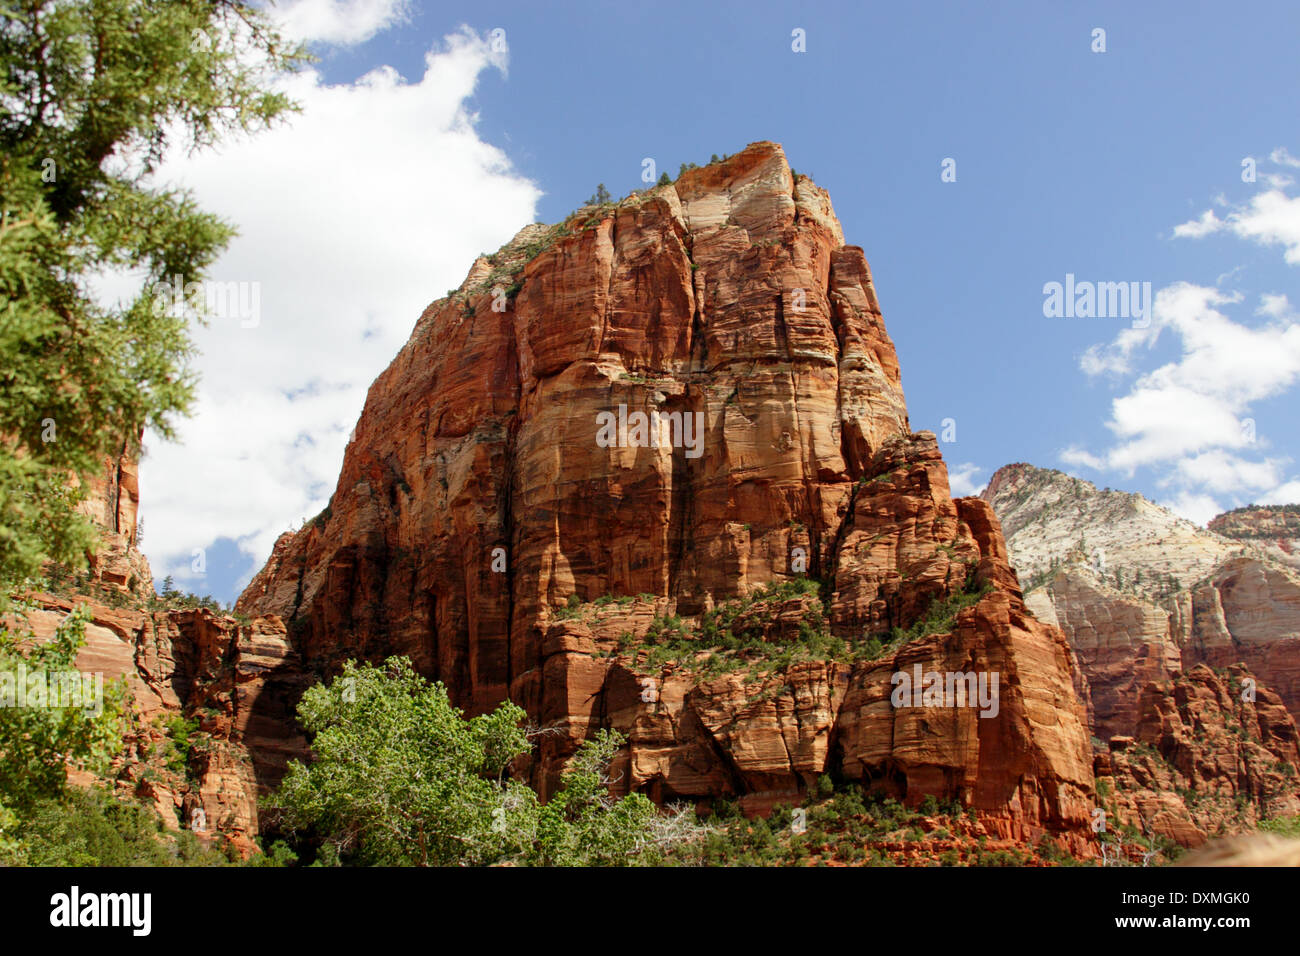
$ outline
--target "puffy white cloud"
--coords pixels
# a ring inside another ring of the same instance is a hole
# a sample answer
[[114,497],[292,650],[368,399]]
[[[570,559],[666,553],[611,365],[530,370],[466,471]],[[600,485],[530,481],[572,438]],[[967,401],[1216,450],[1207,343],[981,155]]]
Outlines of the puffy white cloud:
[[1213,210],[1206,210],[1198,219],[1175,226],[1174,231],[1174,237],[1200,238],[1218,231],[1224,227],[1225,223],[1218,218]]
[[1099,471],[1106,467],[1105,461],[1077,446],[1069,446],[1058,455],[1062,463],[1075,467],[1084,467]]
[[1279,189],[1271,189],[1265,192],[1256,194],[1245,208],[1236,210],[1229,215],[1226,224],[1237,236],[1267,245],[1281,244],[1286,248],[1285,257],[1288,264],[1300,264],[1300,197],[1289,197]]
[[[1259,457],[1267,443],[1258,435],[1251,405],[1286,392],[1300,382],[1300,324],[1285,295],[1264,294],[1256,311],[1266,322],[1252,326],[1228,317],[1220,308],[1242,302],[1240,296],[1186,283],[1176,283],[1157,292],[1150,328],[1123,330],[1109,343],[1088,349],[1079,363],[1086,374],[1137,374],[1128,390],[1113,399],[1106,424],[1116,441],[1100,455],[1073,445],[1060,454],[1064,464],[1119,472],[1129,478],[1140,468],[1156,467],[1159,486],[1171,489],[1170,506],[1192,520],[1204,521],[1206,509],[1219,506],[1214,494],[1233,500],[1257,500],[1283,486],[1288,459]],[[1178,358],[1140,375],[1132,368],[1162,336],[1173,336],[1179,347]]]
[[[1246,203],[1234,205],[1219,201],[1229,207],[1225,218],[1221,218],[1212,210],[1206,210],[1199,218],[1177,225],[1172,232],[1175,237],[1197,239],[1226,230],[1240,238],[1263,245],[1280,245],[1284,247],[1286,261],[1290,264],[1300,264],[1300,196],[1290,198],[1285,191],[1295,183],[1293,177],[1281,172],[1264,172],[1263,181],[1269,188],[1254,194]],[[1285,167],[1300,167],[1300,161],[1291,156],[1285,148],[1277,148],[1269,155],[1270,162]]]
[[[209,273],[215,283],[237,283],[260,297],[257,321],[217,317],[196,333],[201,390],[194,416],[180,424],[180,442],[168,445],[146,435],[148,454],[142,465],[142,511],[149,525],[145,546],[158,576],[173,572],[182,586],[204,593],[204,582],[188,581],[191,551],[223,536],[236,540],[262,564],[279,532],[320,510],[333,490],[349,432],[361,410],[367,387],[403,344],[422,309],[461,281],[479,251],[494,250],[533,218],[540,189],[513,169],[505,153],[481,139],[466,103],[484,70],[505,68],[505,53],[492,50],[484,39],[463,28],[427,52],[423,77],[410,82],[383,66],[350,84],[330,85],[314,70],[287,79],[286,90],[304,107],[286,125],[204,154],[170,156],[157,178],[192,188],[200,205],[237,224],[240,234]],[[401,4],[356,2],[344,4],[291,4],[286,11],[299,30],[316,38],[377,29],[400,14]]]
[[353,45],[369,39],[381,31],[406,19],[408,6],[405,0],[287,0],[269,8],[268,13],[278,21],[283,32],[304,41],[335,45]]
[[1300,160],[1290,155],[1288,150],[1284,147],[1278,147],[1270,153],[1270,159],[1274,164],[1300,168]]
[[1221,503],[1209,495],[1184,491],[1171,498],[1157,501],[1157,503],[1192,521],[1197,524],[1203,526],[1211,519],[1227,510]]
[[1256,496],[1254,502],[1260,504],[1294,504],[1300,502],[1300,479],[1293,479],[1275,488]]
[[1220,449],[1215,449],[1181,459],[1177,464],[1175,473],[1166,476],[1161,483],[1166,486],[1178,483],[1198,485],[1210,491],[1222,493],[1244,493],[1275,488],[1281,480],[1280,468],[1283,463],[1276,460],[1250,461]]
[[1163,333],[1175,336],[1181,347],[1181,356],[1137,378],[1129,391],[1113,400],[1107,425],[1119,441],[1101,458],[1070,449],[1073,460],[1133,473],[1137,467],[1176,460],[1213,448],[1241,449],[1255,442],[1253,423],[1246,419],[1251,403],[1282,393],[1300,380],[1300,325],[1289,311],[1285,296],[1264,296],[1259,311],[1273,321],[1255,328],[1232,320],[1216,307],[1238,302],[1240,298],[1211,288],[1179,283],[1158,291],[1149,329],[1123,329],[1110,344],[1090,348],[1080,361],[1086,373],[1128,372],[1138,349],[1152,347]]
[[[1132,475],[1139,468],[1156,468],[1158,485],[1172,490],[1168,505],[1193,520],[1202,521],[1222,509],[1216,495],[1236,503],[1247,501],[1287,502],[1300,499],[1300,480],[1284,475],[1290,459],[1262,457],[1267,442],[1258,433],[1250,408],[1259,401],[1286,393],[1300,381],[1300,324],[1286,294],[1262,293],[1255,314],[1265,320],[1258,326],[1229,318],[1220,308],[1242,302],[1242,296],[1181,281],[1158,291],[1149,328],[1123,330],[1110,342],[1092,346],[1081,356],[1080,366],[1088,376],[1137,376],[1127,391],[1113,399],[1107,424],[1116,442],[1100,455],[1072,446],[1061,453],[1062,462]],[[1281,245],[1286,263],[1300,265],[1300,198],[1286,195],[1294,179],[1283,171],[1262,172],[1266,187],[1238,205],[1217,196],[1214,203],[1227,211],[1221,216],[1213,208],[1173,228],[1174,237],[1196,239],[1222,232],[1263,246]],[[1138,366],[1162,336],[1174,338],[1181,349],[1177,359],[1142,374]],[[1300,168],[1300,162],[1281,146],[1270,153],[1267,161],[1280,168]],[[1239,275],[1239,266],[1218,277],[1220,284]]]
[[1281,319],[1291,312],[1291,308],[1288,298],[1285,294],[1265,294],[1260,297],[1261,303],[1255,314],[1265,315],[1277,319]]
[[987,484],[987,479],[980,477],[984,469],[973,463],[963,463],[959,465],[949,467],[949,482],[951,494],[955,497],[978,495]]

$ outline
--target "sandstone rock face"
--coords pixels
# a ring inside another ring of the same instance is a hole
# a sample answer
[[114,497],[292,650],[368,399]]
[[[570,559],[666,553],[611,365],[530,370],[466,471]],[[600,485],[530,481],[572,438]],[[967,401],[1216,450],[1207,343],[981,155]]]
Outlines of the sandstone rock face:
[[[303,673],[329,673],[345,659],[405,654],[475,713],[511,697],[545,730],[530,773],[545,794],[579,741],[601,726],[625,732],[621,785],[666,800],[735,796],[755,808],[800,793],[822,772],[881,785],[916,801],[926,794],[960,798],[1007,833],[1026,839],[1047,831],[1082,845],[1093,784],[1084,714],[1071,683],[1069,646],[1058,629],[1035,620],[1024,606],[993,509],[977,499],[953,500],[934,435],[910,431],[897,362],[862,250],[846,244],[827,195],[806,179],[794,180],[780,146],[759,142],[727,160],[685,173],[676,183],[580,212],[557,228],[530,226],[499,252],[479,259],[458,291],[426,308],[405,347],[371,388],[330,505],[307,529],[283,537],[236,606],[243,614],[282,618]],[[805,577],[823,584],[818,604],[763,605],[764,618],[737,626],[766,646],[792,649],[813,630],[850,648],[839,657],[813,654],[719,673],[710,669],[709,614],[774,582]],[[997,716],[943,703],[893,706],[893,674],[914,667],[999,676]],[[938,606],[968,595],[967,607],[932,633],[898,637]],[[666,660],[649,643],[667,617],[681,622],[685,650]],[[885,646],[874,659],[853,651],[873,639]]]
[[1220,536],[1246,543],[1254,550],[1275,561],[1300,570],[1300,505],[1283,506],[1250,506],[1220,515],[1210,521],[1206,528]]
[[109,587],[140,596],[153,594],[152,577],[148,561],[138,548],[138,523],[139,493],[138,456],[125,443],[121,451],[103,462],[100,472],[87,478],[84,483],[85,496],[78,509],[93,520],[100,528],[101,540],[98,549],[89,556],[90,576]]
[[1300,765],[1295,750],[1295,717],[1300,714],[1300,578],[1286,560],[1291,511],[1249,508],[1214,520],[1209,531],[1199,529],[1139,496],[1104,490],[1057,472],[1013,464],[997,471],[983,495],[1004,519],[1012,561],[1034,586],[1025,601],[1041,619],[1056,622],[1069,640],[1077,665],[1075,684],[1097,746],[1096,773],[1123,822],[1186,846],[1198,845],[1210,834],[1250,828],[1265,816],[1293,813],[1300,799]]
[[1184,660],[1205,662],[1217,668],[1241,661],[1265,684],[1278,694],[1293,716],[1300,715],[1300,575],[1288,568],[1251,558],[1238,558],[1225,563],[1205,582],[1191,592],[1190,633],[1185,636]]
[[[1000,837],[1029,841],[1044,832],[1079,833],[1090,809],[1092,787],[1085,721],[1069,678],[1069,650],[1058,630],[1029,617],[1015,592],[998,591],[959,616],[956,633],[925,638],[902,647],[890,661],[856,672],[841,712],[837,741],[843,755],[843,775],[850,779],[902,781],[902,795],[933,793],[980,810],[985,826]],[[891,699],[891,675],[919,668],[923,671],[998,673],[1002,684],[1000,706],[1007,709],[998,719],[987,719],[972,708],[897,707]]]
[[1090,483],[1055,470],[1038,468],[1027,464],[1011,464],[997,470],[980,497],[992,504],[1003,525],[1014,566],[1030,591],[1058,567],[1073,565],[1083,566],[1112,585],[1119,574],[1120,588],[1143,597],[1159,596],[1187,588],[1211,574],[1221,562],[1246,553],[1243,544],[1212,534],[1138,494],[1098,489]]
[[1169,613],[1154,605],[1108,587],[1085,569],[1062,570],[1041,593],[1050,595],[1051,616],[1070,638],[1081,674],[1087,677],[1088,690],[1080,694],[1088,711],[1093,734],[1103,740],[1134,732],[1139,714],[1141,688],[1153,681],[1165,680],[1181,672],[1181,659],[1177,645],[1171,638]]
[[[221,832],[243,852],[251,852],[258,832],[257,796],[279,781],[288,759],[306,755],[306,745],[292,711],[307,683],[281,622],[271,617],[243,625],[204,609],[145,612],[134,608],[113,608],[85,598],[38,593],[27,595],[26,622],[37,639],[48,639],[75,605],[87,606],[92,616],[76,666],[84,673],[102,675],[104,682],[125,679],[133,715],[124,755],[114,763],[111,781],[118,789],[150,801],[169,827],[193,829],[206,838]],[[178,717],[196,719],[199,731],[191,737],[190,757],[181,770],[168,766],[168,721]],[[93,782],[86,774],[75,774],[69,779],[83,785]]]
[[[74,581],[60,568],[45,569],[56,586],[51,592],[24,593],[14,613],[38,640],[48,640],[75,606],[87,608],[90,618],[76,664],[79,672],[125,683],[130,713],[124,753],[113,763],[109,785],[152,804],[168,827],[193,829],[203,841],[221,833],[246,855],[254,851],[259,825],[256,799],[279,781],[290,756],[305,757],[306,744],[294,716],[295,704],[310,680],[291,646],[281,620],[264,617],[242,624],[208,610],[168,608],[157,602],[148,561],[139,549],[138,457],[127,442],[119,454],[105,460],[100,471],[83,480],[84,497],[78,508],[100,528],[99,548],[89,556],[90,580]],[[188,759],[177,755],[174,722],[181,718],[198,726],[189,737]],[[68,779],[76,785],[96,783],[87,773],[72,771]]]

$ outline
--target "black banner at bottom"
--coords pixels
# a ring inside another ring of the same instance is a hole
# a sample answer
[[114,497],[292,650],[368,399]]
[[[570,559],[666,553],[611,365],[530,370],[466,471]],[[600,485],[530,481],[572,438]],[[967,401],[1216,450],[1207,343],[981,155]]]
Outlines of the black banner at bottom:
[[514,869],[0,869],[0,905],[8,940],[109,937],[131,944],[202,944],[216,933],[254,945],[272,942],[340,941],[340,933],[378,928],[394,943],[393,930],[423,930],[430,944],[446,932],[563,933],[636,930],[662,942],[675,937],[694,947],[716,935],[732,945],[752,933],[762,943],[778,925],[785,934],[802,921],[815,921],[817,935],[850,938],[868,932],[874,946],[896,935],[902,944],[928,933],[997,932],[997,923],[1018,934],[1039,931],[1085,938],[1198,934],[1228,945],[1261,929],[1277,932],[1293,923],[1294,870],[1236,868],[879,868],[546,870]]

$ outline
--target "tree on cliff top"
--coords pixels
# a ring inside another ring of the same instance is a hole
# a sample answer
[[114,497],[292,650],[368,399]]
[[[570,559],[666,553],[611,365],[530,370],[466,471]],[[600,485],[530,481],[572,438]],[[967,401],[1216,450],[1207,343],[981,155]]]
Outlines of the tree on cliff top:
[[677,816],[663,815],[640,793],[614,800],[608,793],[607,767],[622,738],[607,730],[584,743],[563,776],[561,789],[544,805],[526,784],[506,777],[510,763],[531,750],[522,708],[506,701],[491,713],[467,719],[450,702],[446,688],[416,675],[406,657],[391,657],[380,667],[347,662],[341,675],[328,685],[315,685],[304,694],[297,713],[312,738],[312,763],[293,762],[270,806],[286,830],[299,839],[320,841],[319,861],[373,865],[479,865],[501,863],[532,865],[616,865],[655,860],[659,851],[694,834]]
[[[258,9],[240,0],[13,0],[0,7],[0,351],[6,358],[0,372],[0,603],[47,559],[79,565],[95,538],[87,521],[76,514],[70,475],[85,476],[147,425],[169,438],[174,416],[185,412],[192,398],[191,344],[186,316],[155,307],[159,282],[198,282],[233,234],[232,226],[197,208],[190,194],[154,184],[150,178],[173,138],[200,149],[228,134],[256,131],[294,107],[271,87],[272,76],[305,60],[303,50],[287,45]],[[128,272],[142,283],[133,300],[113,309],[100,306],[92,294],[93,279],[108,270]]]

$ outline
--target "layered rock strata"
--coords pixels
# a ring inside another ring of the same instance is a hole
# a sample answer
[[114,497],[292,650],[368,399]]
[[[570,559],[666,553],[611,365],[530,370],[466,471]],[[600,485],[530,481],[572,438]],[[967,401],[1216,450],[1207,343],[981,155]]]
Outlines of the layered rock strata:
[[[622,785],[668,800],[737,796],[755,806],[799,795],[820,774],[867,781],[919,801],[926,793],[963,800],[996,830],[1028,839],[1047,831],[1078,843],[1086,829],[1092,784],[1091,756],[1064,637],[1026,611],[994,512],[981,500],[952,498],[934,435],[910,431],[896,358],[862,249],[846,245],[826,192],[791,172],[779,145],[761,142],[720,163],[686,172],[677,182],[577,213],[559,227],[529,227],[494,256],[481,256],[458,291],[425,310],[405,347],[371,388],[328,508],[302,531],[284,536],[236,606],[245,615],[281,617],[305,670],[329,674],[347,658],[406,654],[473,713],[513,698],[547,731],[529,773],[546,793],[578,741],[600,726],[625,732]],[[816,608],[775,609],[745,632],[792,653],[765,671],[756,664],[717,675],[698,666],[717,652],[708,616],[772,583],[806,578],[821,587]],[[918,671],[999,676],[997,715],[945,701],[895,707],[893,674]],[[793,651],[801,631],[781,614],[821,615],[811,630],[848,648],[839,658]],[[669,619],[686,643],[648,674],[648,635]],[[933,634],[915,625],[965,596],[967,605]],[[564,615],[571,606],[591,609],[581,621]]]

